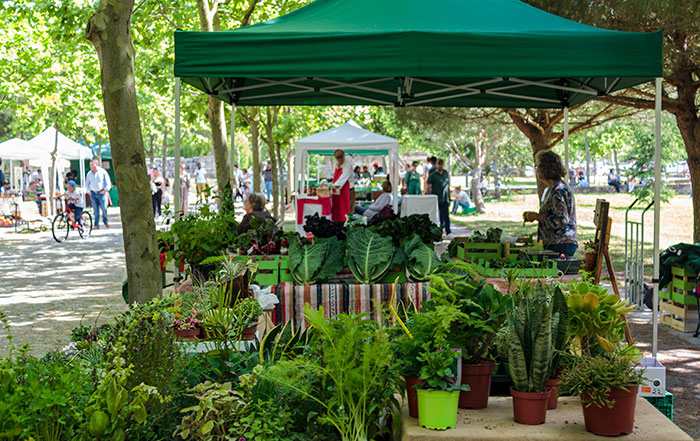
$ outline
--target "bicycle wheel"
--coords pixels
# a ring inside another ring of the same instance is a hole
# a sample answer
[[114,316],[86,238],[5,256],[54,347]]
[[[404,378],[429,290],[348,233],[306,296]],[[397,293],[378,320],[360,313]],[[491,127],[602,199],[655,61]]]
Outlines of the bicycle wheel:
[[89,213],[84,211],[81,215],[81,220],[83,226],[78,229],[80,236],[84,239],[90,237],[93,228],[93,224],[92,217]]
[[66,217],[63,213],[57,215],[54,219],[52,223],[52,231],[54,239],[59,243],[63,242],[67,239],[70,228],[70,223]]

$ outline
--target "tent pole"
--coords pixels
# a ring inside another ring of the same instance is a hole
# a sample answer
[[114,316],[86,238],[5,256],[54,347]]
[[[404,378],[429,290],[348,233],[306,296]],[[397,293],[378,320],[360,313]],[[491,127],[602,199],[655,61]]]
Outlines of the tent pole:
[[231,134],[230,157],[230,179],[233,190],[234,178],[234,171],[233,167],[236,162],[235,151],[235,128],[236,104],[232,102],[231,109],[231,123],[230,121],[231,129]]
[[14,167],[13,160],[10,160],[9,164],[10,170],[10,176],[11,188],[14,188],[15,186]]
[[[173,211],[175,220],[179,219],[181,215],[180,208],[180,166],[181,160],[180,156],[181,152],[180,148],[181,134],[180,109],[180,95],[181,79],[177,76],[175,83],[175,122],[174,145],[174,183],[173,187],[174,199],[174,207]],[[179,277],[179,261],[176,259],[174,266],[174,289],[177,293]],[[175,237],[175,243],[177,243],[177,237]],[[162,168],[165,172],[165,167]]]
[[660,271],[659,252],[660,218],[660,196],[661,174],[661,121],[662,99],[662,78],[656,78],[655,87],[655,148],[654,171],[654,211],[653,254],[654,258],[653,267],[653,312],[652,323],[653,327],[652,344],[652,356],[656,358],[658,349],[658,313],[659,275]]
[[568,174],[570,169],[569,156],[569,108],[565,106],[564,111],[564,138],[565,160],[565,165],[568,177]]

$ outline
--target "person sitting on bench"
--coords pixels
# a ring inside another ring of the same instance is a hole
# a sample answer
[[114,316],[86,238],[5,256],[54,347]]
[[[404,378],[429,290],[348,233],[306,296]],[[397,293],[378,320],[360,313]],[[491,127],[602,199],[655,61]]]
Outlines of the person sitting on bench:
[[452,210],[452,214],[457,214],[458,208],[466,209],[470,208],[471,204],[470,198],[466,192],[462,190],[462,186],[457,186],[455,189],[455,194],[456,194]]
[[371,205],[367,207],[364,207],[360,205],[355,205],[354,210],[355,214],[363,215],[370,220],[374,218],[382,212],[387,206],[391,207],[393,202],[392,185],[390,181],[386,180],[382,182],[382,194],[378,196],[375,202]]

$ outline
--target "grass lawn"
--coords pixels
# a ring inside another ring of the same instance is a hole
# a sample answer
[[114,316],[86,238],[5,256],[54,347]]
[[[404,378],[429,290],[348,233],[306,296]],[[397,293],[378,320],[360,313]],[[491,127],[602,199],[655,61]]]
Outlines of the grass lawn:
[[[583,242],[592,240],[595,230],[593,218],[596,200],[600,198],[608,200],[611,204],[612,228],[610,246],[610,252],[619,285],[624,286],[625,210],[633,202],[633,196],[626,194],[611,194],[595,195],[581,194],[575,196],[578,225],[579,255],[583,256]],[[452,220],[455,224],[472,229],[485,230],[491,227],[500,227],[510,235],[527,235],[536,232],[536,224],[529,223],[523,226],[522,211],[538,211],[538,203],[536,195],[517,196],[503,202],[487,202],[486,207],[487,212],[476,216],[452,216]],[[693,220],[692,201],[689,195],[674,196],[668,204],[662,204],[661,213],[661,227],[660,244],[661,250],[680,242],[692,242]],[[653,233],[653,207],[645,215],[645,273],[650,278],[652,271]],[[641,210],[637,209],[630,211],[630,220],[641,220]]]

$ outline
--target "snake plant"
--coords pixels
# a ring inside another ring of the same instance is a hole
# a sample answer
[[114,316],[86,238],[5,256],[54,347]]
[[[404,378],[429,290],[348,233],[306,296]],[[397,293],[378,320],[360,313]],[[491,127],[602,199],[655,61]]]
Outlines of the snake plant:
[[510,374],[516,390],[522,392],[543,392],[546,381],[549,377],[549,373],[552,356],[552,304],[548,301],[543,289],[540,285],[531,295],[523,297],[514,307],[510,324],[510,337],[508,357],[510,366]]

